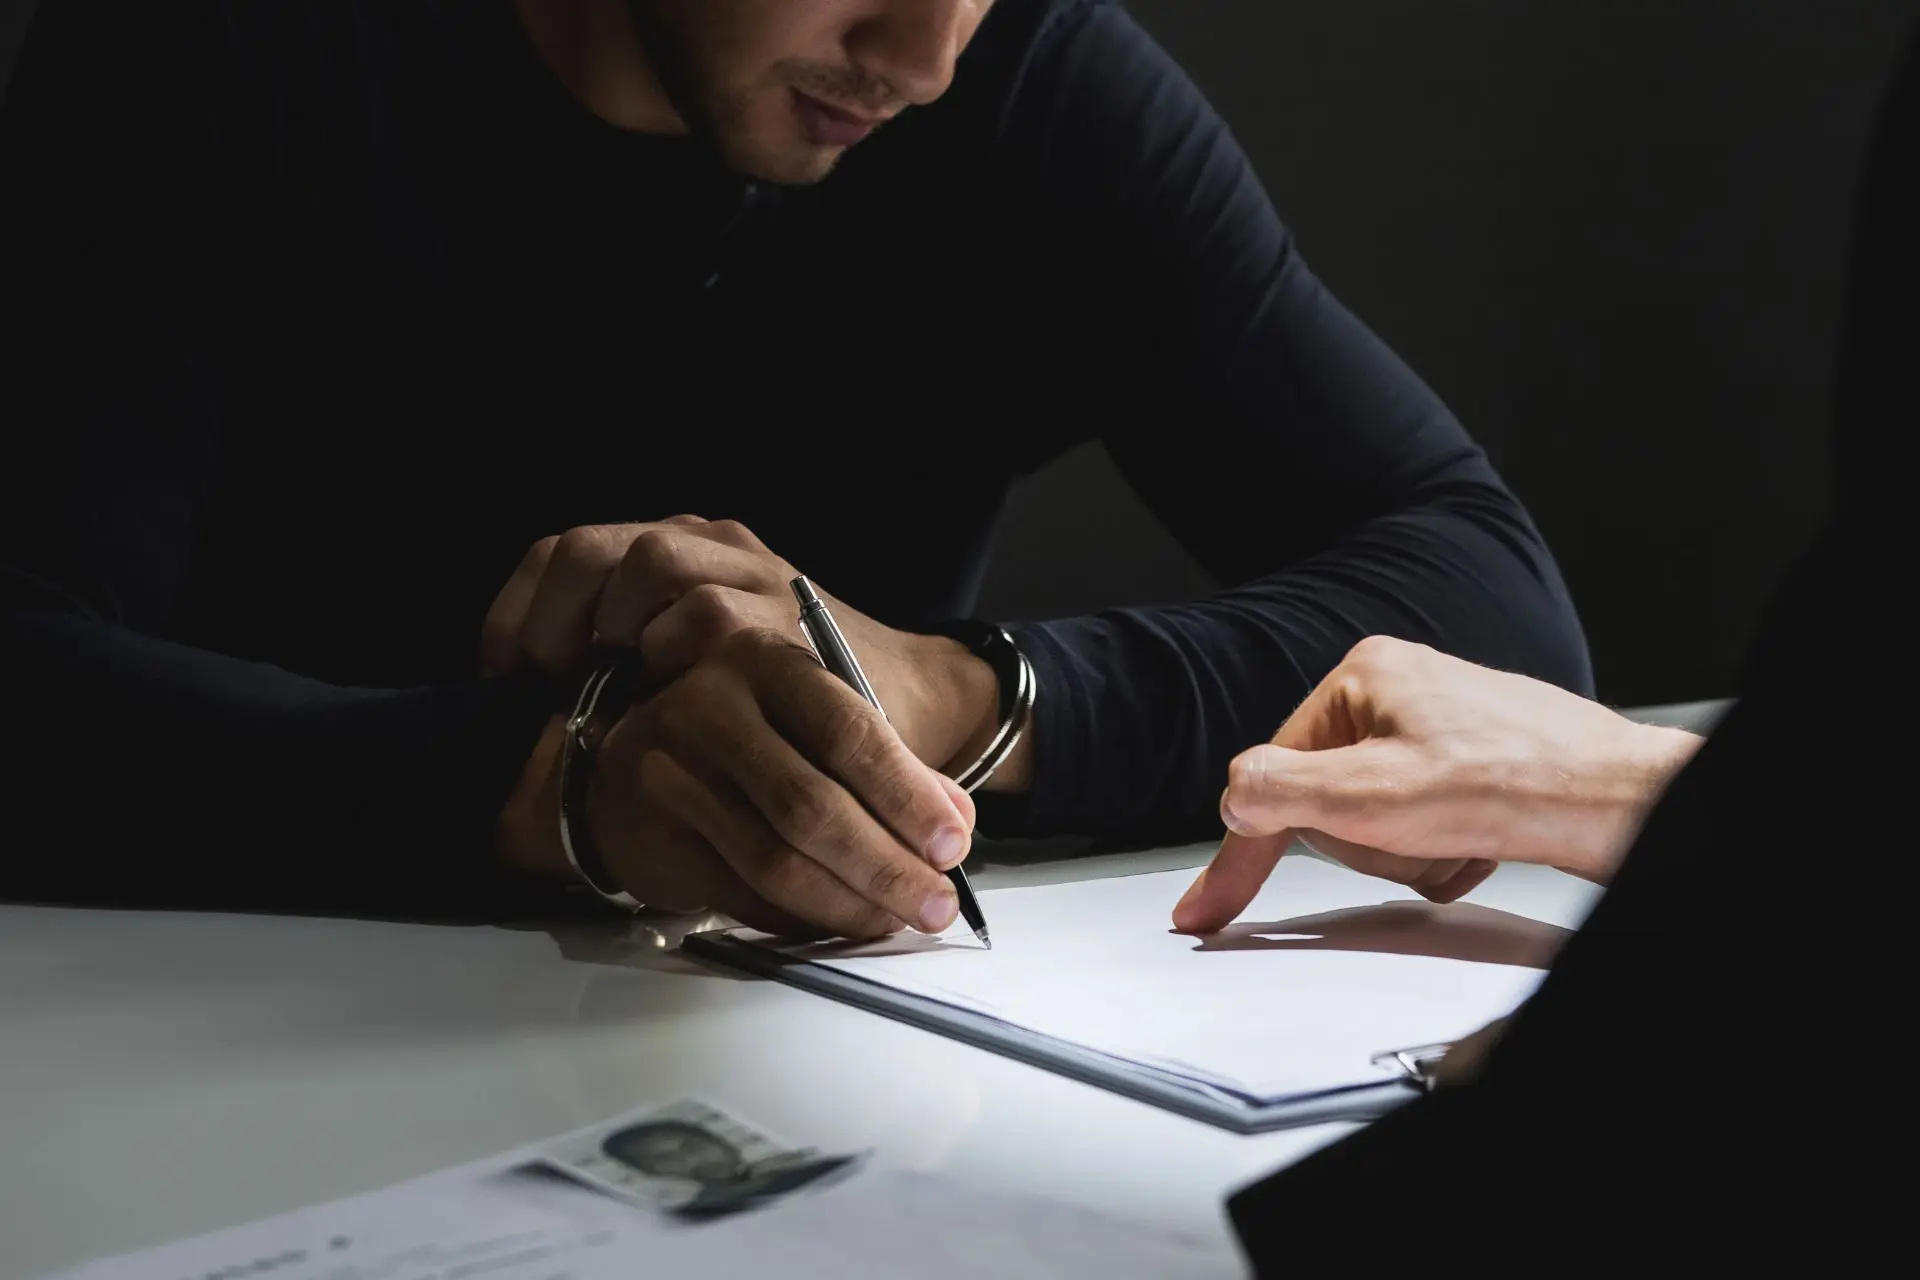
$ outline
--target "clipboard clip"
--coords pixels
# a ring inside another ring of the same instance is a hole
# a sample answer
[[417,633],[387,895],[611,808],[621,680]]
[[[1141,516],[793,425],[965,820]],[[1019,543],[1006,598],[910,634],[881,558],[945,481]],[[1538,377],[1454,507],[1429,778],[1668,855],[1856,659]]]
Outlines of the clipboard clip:
[[1374,1065],[1388,1069],[1397,1069],[1423,1092],[1430,1092],[1436,1087],[1438,1066],[1454,1045],[1450,1043],[1426,1045],[1382,1053],[1373,1058]]

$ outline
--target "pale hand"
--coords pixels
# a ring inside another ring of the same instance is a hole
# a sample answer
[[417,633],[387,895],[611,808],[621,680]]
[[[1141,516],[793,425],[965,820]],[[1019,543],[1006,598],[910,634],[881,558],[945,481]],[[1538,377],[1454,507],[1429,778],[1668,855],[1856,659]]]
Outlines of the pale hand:
[[1362,642],[1317,686],[1271,741],[1234,759],[1221,809],[1229,832],[1213,861],[1174,909],[1175,927],[1185,932],[1215,932],[1244,911],[1296,835],[1324,855],[1366,873],[1408,885],[1433,901],[1450,902],[1474,888],[1503,860],[1549,864],[1599,883],[1608,880],[1647,809],[1700,743],[1693,734],[1634,723],[1599,704],[1542,682],[1477,666],[1409,642],[1374,637]]

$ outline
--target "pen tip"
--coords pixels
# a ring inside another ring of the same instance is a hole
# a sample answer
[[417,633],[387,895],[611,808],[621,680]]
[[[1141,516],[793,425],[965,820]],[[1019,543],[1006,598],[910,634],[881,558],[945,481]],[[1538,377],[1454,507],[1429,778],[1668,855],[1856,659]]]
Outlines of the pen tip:
[[984,927],[977,931],[977,935],[986,950],[993,950],[993,945],[988,932]]

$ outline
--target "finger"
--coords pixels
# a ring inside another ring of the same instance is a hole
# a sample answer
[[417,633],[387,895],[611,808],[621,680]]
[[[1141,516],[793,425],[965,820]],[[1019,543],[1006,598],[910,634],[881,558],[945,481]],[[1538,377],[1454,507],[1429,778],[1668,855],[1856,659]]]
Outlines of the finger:
[[970,843],[973,816],[956,805],[948,779],[913,755],[882,713],[841,680],[826,671],[809,650],[779,632],[758,629],[734,637],[766,720],[829,776],[842,784],[885,828],[938,869],[950,868],[964,857]]
[[1200,934],[1216,932],[1238,917],[1268,880],[1292,836],[1284,831],[1260,836],[1227,835],[1211,863],[1200,874],[1173,910],[1173,925],[1178,932]]
[[1326,750],[1300,750],[1268,744],[1252,748],[1232,760],[1221,812],[1228,829],[1244,835],[1260,835],[1290,829],[1319,829],[1358,843],[1386,843],[1376,838],[1417,794],[1422,761],[1405,743],[1379,739]]
[[521,667],[519,637],[539,582],[558,539],[552,537],[539,540],[529,549],[496,597],[483,621],[478,664],[482,675],[488,677],[511,675]]
[[977,807],[970,794],[963,789],[954,779],[936,772],[936,778],[960,815],[963,824],[970,833],[977,828]]
[[1498,869],[1498,863],[1492,859],[1469,858],[1462,860],[1460,868],[1454,875],[1444,881],[1422,886],[1420,891],[1431,900],[1438,903],[1448,903],[1456,901],[1471,892],[1492,875]]
[[1345,840],[1324,831],[1308,830],[1300,833],[1301,841],[1317,853],[1363,874],[1403,885],[1440,904],[1455,901],[1483,882],[1498,865],[1486,859],[1434,859],[1399,854]]
[[649,528],[631,540],[603,592],[597,595],[592,627],[604,644],[638,648],[649,625],[672,605],[699,587],[709,586],[773,597],[784,585],[779,579],[781,565],[769,556],[723,541],[714,534],[715,523]]
[[603,752],[601,768],[622,767],[621,775],[596,781],[595,833],[614,880],[650,908],[679,914],[718,911],[764,932],[785,936],[804,936],[812,929],[804,921],[775,907],[751,889],[702,832],[667,805],[647,795],[639,764],[613,764],[628,759],[618,740],[636,729],[636,717],[630,715],[615,726]]
[[602,593],[635,535],[635,526],[594,526],[572,529],[558,538],[518,632],[518,648],[535,667],[551,674],[562,674],[576,668],[585,659],[594,639],[594,620]]
[[710,844],[692,827],[662,814],[648,825],[655,833],[644,842],[648,867],[646,883],[656,887],[647,890],[639,881],[628,891],[652,909],[680,915],[716,912],[764,933],[782,937],[812,937],[819,932],[805,922],[777,908],[755,893]]
[[[638,647],[647,670],[661,677],[674,676],[694,665],[732,635],[751,628],[781,629],[788,610],[768,598],[721,585],[707,584],[694,587],[648,622],[639,636]],[[622,589],[617,580],[603,604],[603,612]],[[611,639],[603,626],[600,636],[609,643],[625,643],[619,639]]]
[[902,922],[865,902],[821,867],[786,845],[738,791],[723,779],[700,779],[664,751],[651,751],[639,764],[643,789],[661,805],[700,834],[734,872],[742,887],[755,886],[759,898],[785,921],[784,936],[810,931],[856,939],[880,938],[898,931]]
[[[943,932],[958,911],[953,889],[921,851],[907,847],[837,781],[808,760],[764,714],[753,689],[722,669],[704,665],[685,676],[658,713],[664,742],[673,746],[675,754],[704,773],[726,776],[789,846],[812,859],[873,906],[928,932]],[[921,780],[947,812],[955,846],[947,866],[964,853],[967,835],[939,784],[926,776]],[[851,698],[855,706],[871,713],[872,708],[809,659],[804,667],[796,663],[792,678],[824,681]],[[932,773],[909,755],[908,759],[924,776]],[[884,736],[898,740],[882,721]]]
[[741,898],[733,883],[737,878],[695,829],[656,807],[643,820],[630,824],[611,839],[598,823],[596,828],[607,869],[618,884],[649,908],[674,914],[694,914],[711,910],[727,910],[728,900]]

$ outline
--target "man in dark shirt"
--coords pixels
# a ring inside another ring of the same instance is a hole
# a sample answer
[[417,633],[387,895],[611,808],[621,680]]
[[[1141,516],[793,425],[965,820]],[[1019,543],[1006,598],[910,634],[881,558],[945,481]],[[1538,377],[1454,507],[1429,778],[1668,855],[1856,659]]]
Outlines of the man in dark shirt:
[[[1390,633],[1585,691],[1590,679],[1577,619],[1535,527],[1446,408],[1311,276],[1230,134],[1189,81],[1115,3],[1088,0],[178,0],[43,0],[0,115],[0,167],[10,228],[0,264],[0,681],[11,809],[44,818],[45,839],[10,843],[0,871],[11,892],[322,894],[375,884],[440,897],[512,871],[567,875],[556,832],[557,715],[570,707],[593,642],[640,649],[648,691],[605,737],[576,832],[640,901],[856,933],[952,918],[943,868],[962,855],[975,814],[947,781],[1000,726],[1004,672],[963,629],[1008,487],[1080,440],[1099,439],[1166,525],[1230,588],[1212,600],[1015,627],[1039,689],[1027,735],[978,796],[987,833],[1174,839],[1210,831],[1228,760],[1267,734],[1360,637]],[[800,650],[785,580],[798,569],[828,588],[898,736]]]

